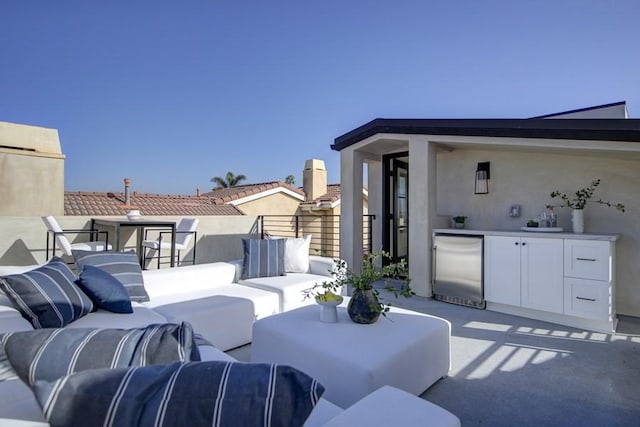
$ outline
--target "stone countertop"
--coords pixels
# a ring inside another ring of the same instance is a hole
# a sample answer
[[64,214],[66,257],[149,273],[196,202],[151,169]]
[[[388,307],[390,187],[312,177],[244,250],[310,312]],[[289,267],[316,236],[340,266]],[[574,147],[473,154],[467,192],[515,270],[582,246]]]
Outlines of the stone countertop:
[[533,237],[567,239],[584,240],[616,241],[622,236],[618,234],[570,233],[572,232],[547,232],[516,230],[489,230],[467,229],[461,229],[447,228],[445,229],[432,229],[433,233],[439,233],[462,235],[504,236],[521,237]]

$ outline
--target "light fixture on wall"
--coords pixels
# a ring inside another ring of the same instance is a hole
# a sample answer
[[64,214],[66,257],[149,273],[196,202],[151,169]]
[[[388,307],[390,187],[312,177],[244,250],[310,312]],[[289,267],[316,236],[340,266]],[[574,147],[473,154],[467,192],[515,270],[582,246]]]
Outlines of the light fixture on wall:
[[488,180],[490,179],[490,162],[482,162],[477,164],[477,169],[475,173],[475,194],[489,194],[488,184]]

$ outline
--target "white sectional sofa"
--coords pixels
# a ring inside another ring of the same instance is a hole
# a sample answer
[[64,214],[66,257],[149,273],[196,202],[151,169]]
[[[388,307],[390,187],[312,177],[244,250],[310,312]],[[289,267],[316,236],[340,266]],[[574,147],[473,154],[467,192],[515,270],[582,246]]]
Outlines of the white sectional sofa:
[[[184,321],[191,323],[194,330],[214,345],[199,345],[202,360],[234,361],[225,351],[251,342],[252,324],[257,319],[311,303],[311,300],[304,300],[301,291],[331,277],[332,263],[330,259],[311,256],[309,273],[291,273],[285,276],[239,280],[242,264],[237,262],[220,262],[175,268],[143,271],[144,285],[151,301],[133,304],[133,314],[120,314],[99,310],[88,314],[68,324],[66,328],[81,327],[136,328],[156,323],[173,323]],[[0,381],[0,425],[46,425],[39,407],[30,389],[18,379]],[[460,423],[456,417],[443,409],[413,396],[407,394],[407,411],[402,410],[402,405],[388,408],[402,425],[411,425],[413,418],[406,418],[407,414],[422,414],[428,422],[414,425],[429,425],[456,426]],[[32,330],[32,324],[24,319],[0,290],[0,335],[5,332]],[[358,425],[357,419],[349,418],[349,412],[325,400],[321,400],[312,413],[305,425],[309,427],[325,425],[339,415],[343,416],[336,421],[352,419],[349,425]],[[0,266],[0,276],[24,272],[36,267],[12,267]],[[429,424],[428,420],[432,413],[447,421]],[[392,391],[395,400],[403,400]],[[358,405],[356,409],[366,406],[366,402]],[[388,389],[379,394],[390,393]]]

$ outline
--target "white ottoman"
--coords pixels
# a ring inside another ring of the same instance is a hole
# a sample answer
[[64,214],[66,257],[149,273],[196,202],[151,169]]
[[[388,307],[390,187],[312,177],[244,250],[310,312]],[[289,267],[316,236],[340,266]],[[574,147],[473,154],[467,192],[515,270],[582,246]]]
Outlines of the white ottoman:
[[286,364],[297,368],[319,380],[326,390],[323,397],[342,407],[347,407],[384,385],[390,385],[418,396],[439,379],[447,375],[450,368],[450,323],[443,319],[407,310],[392,308],[387,318],[382,317],[372,325],[354,324],[349,318],[345,307],[338,307],[338,323],[332,324],[319,322],[319,306],[311,305],[262,319],[254,323],[251,362]]

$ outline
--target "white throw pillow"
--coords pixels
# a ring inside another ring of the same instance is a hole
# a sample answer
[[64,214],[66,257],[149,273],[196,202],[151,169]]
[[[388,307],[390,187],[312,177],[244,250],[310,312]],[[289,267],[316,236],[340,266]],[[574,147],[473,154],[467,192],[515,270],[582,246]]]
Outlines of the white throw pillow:
[[284,261],[285,272],[290,273],[306,273],[309,269],[309,250],[312,235],[308,235],[303,238],[286,238]]

